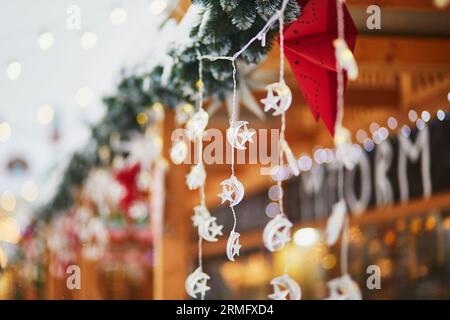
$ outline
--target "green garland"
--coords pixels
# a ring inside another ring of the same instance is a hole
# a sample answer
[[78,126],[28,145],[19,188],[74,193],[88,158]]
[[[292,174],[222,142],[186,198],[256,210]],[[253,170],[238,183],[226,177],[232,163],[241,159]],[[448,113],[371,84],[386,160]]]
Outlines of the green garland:
[[[198,76],[198,54],[215,56],[232,55],[239,50],[264,27],[267,21],[281,6],[282,0],[192,0],[193,4],[201,6],[202,10],[200,23],[191,30],[191,45],[183,48],[174,48],[168,51],[174,62],[167,84],[162,84],[163,66],[158,66],[149,73],[138,76],[128,76],[119,83],[117,94],[103,99],[107,108],[106,114],[100,123],[91,128],[92,138],[88,146],[82,151],[75,153],[68,165],[61,182],[52,200],[38,211],[35,219],[50,219],[53,215],[72,207],[74,200],[74,190],[81,187],[91,168],[102,166],[109,166],[110,162],[101,159],[99,151],[102,147],[109,148],[111,154],[110,159],[114,159],[114,150],[111,146],[111,136],[119,134],[122,140],[128,140],[135,132],[142,132],[145,128],[136,121],[137,114],[148,112],[152,105],[158,102],[169,108],[174,108],[183,103],[194,103]],[[205,95],[223,100],[232,89],[232,69],[229,61],[203,61],[203,79]],[[269,53],[278,31],[277,24],[266,34],[266,44],[263,48],[259,42],[253,43],[237,60],[246,64],[258,64]],[[300,8],[295,0],[290,0],[285,11],[285,21],[288,25],[300,15]]]

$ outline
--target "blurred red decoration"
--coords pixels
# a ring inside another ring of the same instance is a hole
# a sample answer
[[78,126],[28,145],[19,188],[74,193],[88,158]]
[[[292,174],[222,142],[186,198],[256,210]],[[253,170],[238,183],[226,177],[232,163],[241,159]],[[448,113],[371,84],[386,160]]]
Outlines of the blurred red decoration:
[[119,171],[115,174],[117,181],[125,188],[125,193],[119,204],[120,208],[127,213],[132,204],[139,196],[139,190],[137,184],[137,176],[140,171],[140,164],[138,163],[131,166],[125,168]]
[[[336,1],[326,0],[297,0],[302,9],[300,17],[284,30],[284,39],[285,54],[311,111],[317,121],[320,116],[333,137],[337,110],[337,74],[335,52],[333,42],[337,37],[337,12]],[[345,38],[349,48],[353,51],[356,43],[357,29],[344,3]]]

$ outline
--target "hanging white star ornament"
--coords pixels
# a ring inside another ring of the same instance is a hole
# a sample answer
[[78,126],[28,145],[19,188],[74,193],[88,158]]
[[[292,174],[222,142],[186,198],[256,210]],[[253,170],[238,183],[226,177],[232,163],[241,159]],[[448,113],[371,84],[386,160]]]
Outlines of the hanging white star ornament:
[[359,149],[352,144],[351,138],[351,134],[349,130],[341,126],[337,126],[335,132],[334,142],[336,147],[336,155],[338,159],[342,162],[347,170],[352,170],[358,162],[361,154]]
[[301,289],[297,282],[296,282],[287,274],[274,278],[270,283],[274,289],[274,293],[270,294],[268,297],[273,300],[301,300]]
[[171,159],[174,164],[181,164],[186,159],[188,151],[188,147],[186,143],[183,141],[178,141],[173,144],[170,155]]
[[359,73],[358,67],[356,61],[352,52],[349,48],[345,40],[341,39],[336,39],[333,43],[335,50],[335,56],[338,63],[342,70],[347,71],[347,75],[350,80],[357,80]]
[[186,124],[187,134],[189,138],[189,139],[193,140],[196,138],[201,138],[204,131],[207,125],[209,120],[209,116],[207,112],[203,109],[201,108],[200,110],[193,114]]
[[187,183],[188,187],[190,190],[194,190],[199,188],[204,185],[206,178],[206,172],[203,164],[199,162],[199,164],[193,166],[190,172],[187,176]]
[[239,251],[241,247],[240,243],[239,242],[240,234],[234,231],[231,231],[227,243],[226,252],[227,256],[230,261],[235,261],[235,256],[239,256]]
[[201,268],[199,267],[192,273],[188,276],[185,282],[185,289],[189,296],[195,299],[200,297],[203,300],[207,291],[211,288],[207,286],[207,282],[210,278],[210,276],[203,272]]
[[326,284],[330,290],[330,296],[325,300],[362,300],[362,295],[360,289],[358,285],[355,281],[351,279],[350,275],[346,274],[340,277],[331,280]]
[[264,111],[268,112],[274,109],[273,116],[278,116],[287,111],[291,105],[292,101],[292,94],[290,89],[285,83],[281,82],[276,82],[278,83],[273,83],[266,86],[267,94],[266,98],[262,99],[261,101],[264,105]]
[[263,233],[263,242],[265,246],[269,251],[273,252],[281,250],[291,239],[290,235],[291,229],[293,225],[284,215],[279,214],[269,222],[265,227]]
[[328,246],[333,245],[338,239],[344,224],[346,211],[345,200],[341,200],[333,206],[331,214],[327,221],[326,230],[326,239]]
[[216,223],[216,217],[212,217],[206,207],[201,205],[194,208],[195,215],[192,218],[194,226],[198,228],[198,234],[205,240],[210,242],[214,242],[218,241],[217,236],[222,235],[222,230],[223,226]]
[[234,207],[236,205],[241,202],[244,196],[244,188],[241,182],[234,176],[233,176],[228,179],[221,182],[222,189],[222,193],[218,194],[218,195],[221,199],[221,204],[226,203],[224,202],[229,201],[229,205],[230,207]]
[[239,150],[246,150],[245,144],[248,142],[253,143],[253,137],[255,133],[254,131],[249,131],[248,126],[247,128],[248,122],[246,121],[235,121],[227,130],[227,138],[231,146]]

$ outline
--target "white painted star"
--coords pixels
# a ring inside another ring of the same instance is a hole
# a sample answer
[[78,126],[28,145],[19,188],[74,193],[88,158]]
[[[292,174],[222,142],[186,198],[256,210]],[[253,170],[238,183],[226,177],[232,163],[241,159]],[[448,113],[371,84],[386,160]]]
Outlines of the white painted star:
[[287,297],[289,293],[289,290],[280,290],[279,286],[278,285],[274,285],[274,293],[269,295],[268,297],[273,300],[287,300]]
[[267,112],[272,109],[277,110],[278,108],[278,104],[280,101],[280,97],[276,96],[273,95],[273,91],[272,90],[268,90],[268,92],[267,97],[261,100],[261,101],[264,105],[264,111]]
[[241,139],[241,144],[243,145],[247,142],[253,143],[253,136],[255,135],[255,131],[249,131],[245,126],[245,129],[241,132],[238,134]]
[[234,191],[230,189],[226,188],[226,186],[224,186],[222,191],[223,192],[217,195],[221,198],[221,204],[225,203],[227,201],[233,202],[233,200],[232,195]]

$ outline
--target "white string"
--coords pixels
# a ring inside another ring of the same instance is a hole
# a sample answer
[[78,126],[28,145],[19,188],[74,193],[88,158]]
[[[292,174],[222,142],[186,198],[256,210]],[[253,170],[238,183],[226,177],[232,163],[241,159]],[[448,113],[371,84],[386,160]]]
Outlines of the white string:
[[[232,76],[233,78],[232,112],[230,119],[230,127],[234,129],[234,124],[236,120],[236,106],[237,86],[237,82],[236,78],[237,70],[235,62],[238,57],[254,42],[257,40],[265,40],[266,34],[278,19],[280,26],[281,41],[283,41],[282,37],[283,25],[283,15],[287,4],[289,0],[284,0],[282,4],[281,10],[277,11],[275,15],[270,18],[266,24],[256,36],[255,36],[237,52],[232,56],[216,56],[206,55],[198,57],[199,61],[199,65],[202,65],[202,60],[207,59],[211,61],[224,60],[231,61],[233,70]],[[235,177],[235,151],[232,145],[231,152],[231,177]],[[280,73],[280,80],[284,81],[284,49],[282,49],[281,60],[282,58]],[[230,207],[233,215],[233,226],[232,231],[234,232],[236,228],[237,222],[236,212],[233,206]],[[279,206],[284,215],[283,206],[283,201],[280,195]],[[285,128],[285,116],[283,112],[282,119],[282,127]],[[281,191],[281,181],[278,181],[280,193]],[[280,152],[281,161],[282,163],[282,155]],[[284,129],[283,130],[283,140],[284,138]],[[200,71],[201,73],[201,67],[199,66]],[[282,44],[280,48],[283,48]]]
[[[336,65],[338,73],[337,78],[338,85],[337,88],[337,112],[335,128],[341,128],[342,126],[344,115],[344,75],[343,70],[337,60]],[[346,213],[344,229],[342,234],[340,259],[341,271],[342,275],[348,274],[348,261],[349,239],[349,218],[348,213]],[[337,19],[338,29],[338,39],[344,41],[345,41],[344,19],[343,0],[336,0]],[[342,166],[339,172],[338,191],[340,200],[344,200],[344,166]]]
[[[337,109],[336,122],[335,127],[338,128],[342,127],[343,120],[344,114],[344,75],[343,70],[336,59],[336,66],[338,74],[337,75]],[[344,20],[343,4],[343,0],[336,0],[337,11],[338,29],[338,38],[343,41],[345,41]]]

